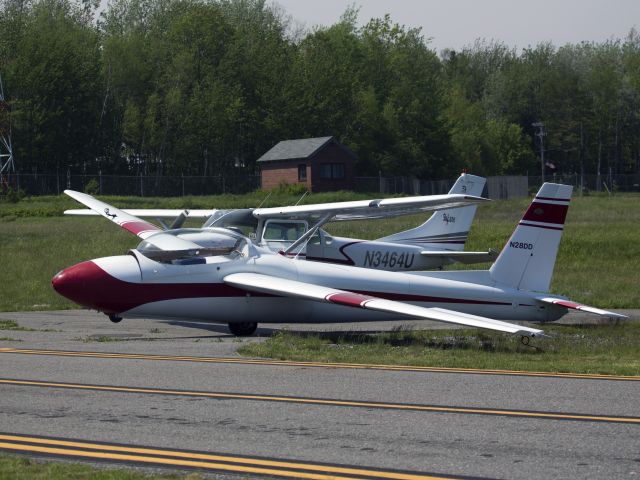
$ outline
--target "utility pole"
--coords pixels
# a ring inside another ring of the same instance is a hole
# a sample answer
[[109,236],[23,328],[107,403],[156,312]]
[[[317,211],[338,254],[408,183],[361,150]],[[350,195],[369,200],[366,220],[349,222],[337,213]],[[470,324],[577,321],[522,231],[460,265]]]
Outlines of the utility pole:
[[12,150],[11,135],[10,108],[5,99],[3,88],[1,74],[0,76],[0,174],[9,174],[15,172],[15,168],[13,154]]
[[536,122],[531,125],[537,129],[535,135],[539,137],[540,143],[540,150],[541,172],[541,183],[544,183],[545,179],[544,178],[545,165],[544,158],[544,142],[543,138],[547,134],[544,128],[544,124],[541,122]]

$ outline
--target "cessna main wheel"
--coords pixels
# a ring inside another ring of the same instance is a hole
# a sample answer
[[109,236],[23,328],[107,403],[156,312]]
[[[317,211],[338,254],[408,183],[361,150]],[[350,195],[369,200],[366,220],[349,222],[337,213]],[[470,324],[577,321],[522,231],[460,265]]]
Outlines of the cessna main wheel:
[[231,333],[237,336],[250,336],[256,331],[257,327],[257,322],[241,322],[239,323],[229,323],[228,326]]

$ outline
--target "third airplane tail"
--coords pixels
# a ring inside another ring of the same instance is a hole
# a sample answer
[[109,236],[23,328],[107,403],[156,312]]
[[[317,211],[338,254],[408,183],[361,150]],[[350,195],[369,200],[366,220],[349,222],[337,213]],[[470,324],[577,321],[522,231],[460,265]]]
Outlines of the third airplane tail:
[[566,216],[572,193],[572,187],[567,185],[544,183],[540,189],[490,270],[490,277],[498,283],[522,290],[548,292]]
[[[377,241],[395,243],[418,245],[428,250],[444,250],[463,251],[467,236],[476,212],[476,205],[461,208],[440,210],[434,212],[428,220],[418,227],[378,239]],[[486,178],[463,173],[457,180],[448,194],[464,194],[476,196],[481,196],[486,182]]]

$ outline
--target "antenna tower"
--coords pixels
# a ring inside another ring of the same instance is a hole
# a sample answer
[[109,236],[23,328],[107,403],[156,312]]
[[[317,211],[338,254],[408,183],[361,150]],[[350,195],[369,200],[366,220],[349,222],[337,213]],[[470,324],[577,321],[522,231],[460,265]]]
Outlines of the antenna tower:
[[2,182],[1,189],[7,181],[5,175],[15,173],[15,167],[12,148],[11,135],[10,107],[6,101],[3,88],[1,74],[0,77],[0,181]]

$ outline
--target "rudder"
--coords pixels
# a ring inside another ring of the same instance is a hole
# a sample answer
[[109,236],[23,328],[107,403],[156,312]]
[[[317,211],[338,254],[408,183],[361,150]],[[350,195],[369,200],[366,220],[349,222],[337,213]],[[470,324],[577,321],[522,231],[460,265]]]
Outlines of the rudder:
[[540,189],[498,257],[490,269],[490,275],[493,280],[499,283],[523,290],[547,292],[550,284],[565,220],[572,192],[572,187],[567,185],[548,183],[544,183]]

